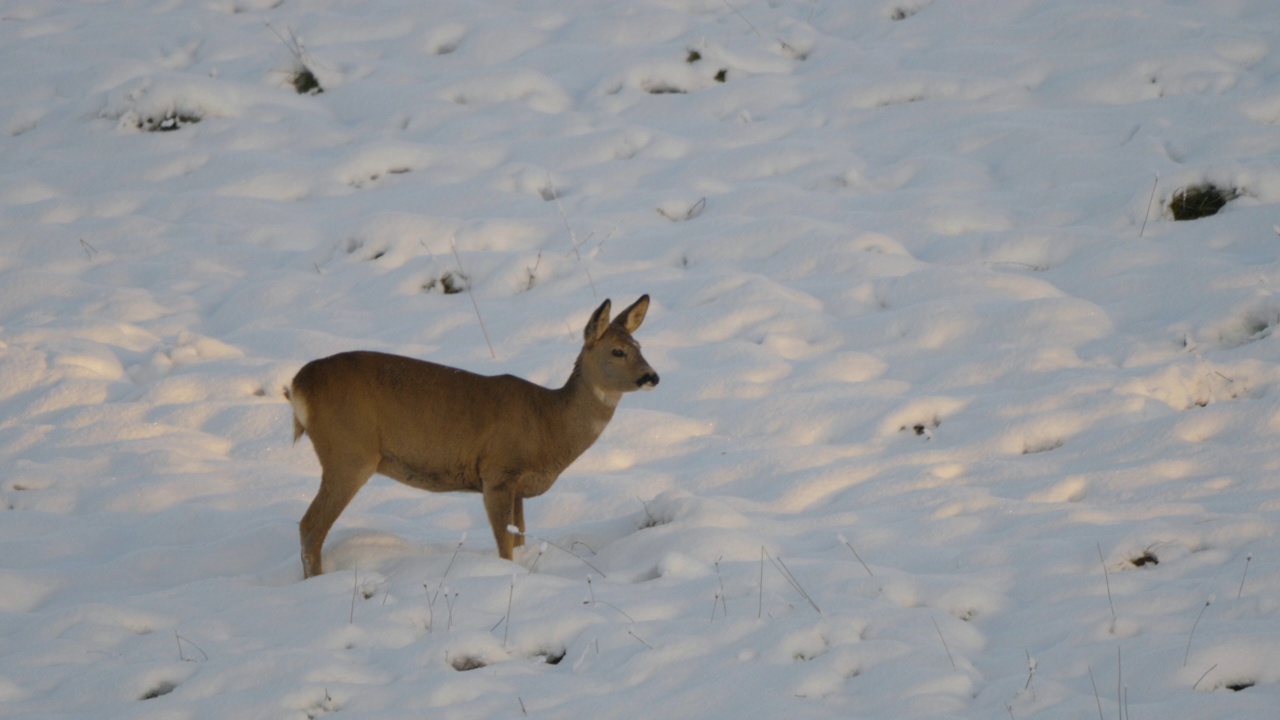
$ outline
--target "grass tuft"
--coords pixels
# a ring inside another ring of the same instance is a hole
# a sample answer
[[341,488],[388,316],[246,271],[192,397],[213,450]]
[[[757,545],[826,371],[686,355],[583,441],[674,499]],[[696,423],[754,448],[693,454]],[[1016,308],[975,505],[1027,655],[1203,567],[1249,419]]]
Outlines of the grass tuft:
[[323,89],[312,70],[308,67],[299,59],[297,65],[294,69],[290,83],[298,94],[303,95],[311,95],[323,93]]
[[1212,184],[1185,187],[1175,192],[1170,202],[1169,207],[1175,221],[1187,221],[1215,215],[1229,202],[1239,196],[1239,190],[1220,188]]
[[1159,565],[1159,558],[1147,549],[1139,556],[1130,560],[1133,565],[1137,567],[1143,567],[1147,565]]
[[315,95],[325,91],[310,66],[312,62],[304,46],[290,28],[287,37],[274,28],[268,21],[265,26],[273,32],[294,58],[293,67],[289,74],[289,83],[299,95]]
[[483,657],[463,655],[452,659],[450,663],[455,670],[462,672],[482,668],[488,664]]
[[186,125],[198,123],[203,119],[198,113],[182,112],[172,109],[159,117],[141,117],[136,122],[136,128],[148,132],[168,132],[175,131]]
[[1224,687],[1234,692],[1238,692],[1248,688],[1253,687],[1256,683],[1246,680],[1238,682],[1226,684]]
[[459,294],[469,289],[469,277],[460,272],[446,271],[438,278],[432,278],[422,284],[422,291],[429,292],[438,289],[444,294]]

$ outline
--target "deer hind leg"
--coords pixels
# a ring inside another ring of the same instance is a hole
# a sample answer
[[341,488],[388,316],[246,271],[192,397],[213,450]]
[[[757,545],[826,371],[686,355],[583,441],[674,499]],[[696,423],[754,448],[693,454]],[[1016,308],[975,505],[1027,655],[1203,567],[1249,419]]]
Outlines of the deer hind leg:
[[301,520],[299,528],[304,579],[322,574],[321,550],[325,539],[335,521],[376,469],[377,462],[360,459],[352,459],[345,462],[322,463],[323,469],[319,491]]
[[514,498],[513,509],[513,524],[518,528],[519,532],[514,538],[513,543],[515,547],[520,547],[524,545],[526,540],[525,535],[526,528],[525,524],[523,504],[523,498],[517,496]]
[[515,536],[507,529],[515,520],[515,511],[518,501],[512,491],[506,488],[494,487],[486,483],[483,493],[485,507],[494,535],[500,557],[507,560],[513,560],[513,549],[515,545]]

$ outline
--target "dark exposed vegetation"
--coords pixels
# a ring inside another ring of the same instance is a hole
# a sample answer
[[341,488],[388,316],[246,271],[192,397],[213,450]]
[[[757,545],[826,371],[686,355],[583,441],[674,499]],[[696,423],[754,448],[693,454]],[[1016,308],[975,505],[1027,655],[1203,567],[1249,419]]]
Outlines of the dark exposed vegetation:
[[1239,195],[1239,191],[1235,189],[1224,189],[1212,184],[1185,187],[1174,193],[1169,205],[1174,220],[1179,221],[1193,220],[1214,215],[1220,211],[1225,205]]

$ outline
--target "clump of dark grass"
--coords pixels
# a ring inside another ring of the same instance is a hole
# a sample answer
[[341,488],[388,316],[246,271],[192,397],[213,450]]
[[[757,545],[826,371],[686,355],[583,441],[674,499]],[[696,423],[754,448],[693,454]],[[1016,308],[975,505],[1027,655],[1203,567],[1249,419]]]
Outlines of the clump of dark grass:
[[323,93],[323,89],[315,75],[311,69],[299,59],[297,66],[293,71],[290,83],[298,94],[303,95],[310,95]]
[[325,91],[311,67],[312,62],[301,42],[290,28],[287,38],[274,28],[269,22],[265,24],[274,33],[287,48],[294,59],[293,67],[289,72],[288,81],[299,95],[314,95]]
[[1137,557],[1130,559],[1130,562],[1137,567],[1143,567],[1149,565],[1159,565],[1159,558],[1148,549]]
[[1239,196],[1239,190],[1234,188],[1221,188],[1211,183],[1209,184],[1184,187],[1174,193],[1169,205],[1169,209],[1175,221],[1187,221],[1215,215],[1229,202]]
[[163,114],[155,116],[140,117],[136,122],[136,128],[149,132],[168,132],[178,130],[181,126],[197,123],[202,120],[202,116],[196,112],[179,111],[175,109],[171,109]]
[[430,292],[437,289],[444,294],[458,294],[464,292],[469,288],[467,276],[460,273],[456,273],[452,271],[446,271],[438,278],[432,278],[426,281],[422,286],[423,292]]

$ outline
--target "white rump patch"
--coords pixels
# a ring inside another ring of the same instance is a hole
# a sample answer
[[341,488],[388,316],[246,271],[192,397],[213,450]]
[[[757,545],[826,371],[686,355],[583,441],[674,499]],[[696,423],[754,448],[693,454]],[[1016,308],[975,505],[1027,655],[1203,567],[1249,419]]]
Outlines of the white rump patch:
[[296,391],[291,388],[289,400],[295,416],[299,422],[304,428],[308,427],[307,407],[303,398]]

